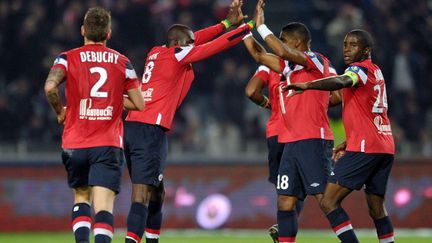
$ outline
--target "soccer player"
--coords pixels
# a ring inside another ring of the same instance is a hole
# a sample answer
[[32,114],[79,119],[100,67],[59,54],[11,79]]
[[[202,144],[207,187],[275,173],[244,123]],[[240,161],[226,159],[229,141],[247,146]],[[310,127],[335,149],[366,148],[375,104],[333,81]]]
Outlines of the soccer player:
[[[93,228],[96,243],[102,243],[111,242],[113,235],[113,207],[115,196],[119,192],[123,165],[123,129],[121,117],[123,105],[130,109],[142,110],[145,106],[139,87],[139,83],[135,71],[130,62],[125,56],[112,49],[106,47],[106,42],[111,36],[111,17],[109,12],[99,7],[93,7],[86,12],[81,32],[84,38],[84,46],[64,52],[57,57],[45,83],[45,90],[48,101],[56,113],[58,122],[65,125],[62,140],[62,158],[68,177],[68,184],[73,189],[74,203],[72,210],[72,225],[76,243],[88,243],[92,223],[90,210],[93,203],[95,215]],[[62,102],[59,96],[58,87],[62,82],[66,82],[66,90],[67,108],[63,106]],[[124,92],[128,94],[128,98],[123,98]]]
[[163,175],[168,147],[166,132],[170,130],[176,110],[181,104],[189,90],[194,78],[192,63],[203,60],[233,46],[241,41],[244,36],[250,32],[254,25],[252,21],[245,25],[226,33],[215,39],[214,38],[232,25],[239,25],[245,17],[241,11],[242,1],[234,0],[230,8],[227,18],[220,23],[194,33],[190,28],[184,25],[176,24],[170,27],[167,33],[166,45],[160,46],[155,46],[147,55],[142,82],[142,90],[146,105],[145,109],[140,112],[132,111],[127,114],[125,125],[125,151],[128,168],[132,183],[132,201],[127,220],[127,233],[125,242],[140,242],[145,231],[146,242],[158,242],[161,227],[162,215],[161,209],[164,197]]
[[[264,65],[260,65],[253,76],[249,81],[245,89],[246,96],[253,102],[259,106],[269,109],[271,113],[266,126],[266,136],[268,152],[268,166],[269,174],[268,181],[277,187],[277,177],[285,143],[278,142],[279,133],[283,132],[287,132],[283,127],[283,120],[280,109],[281,90],[279,85],[283,82],[286,82],[284,76],[275,72]],[[277,242],[278,233],[278,229],[277,225],[274,225],[269,228],[269,232],[274,242]],[[298,200],[296,204],[296,209],[298,216],[303,206],[303,200]],[[262,92],[266,87],[268,91],[268,97]]]
[[306,90],[336,90],[343,89],[343,119],[346,135],[346,141],[337,147],[333,156],[338,159],[320,204],[323,211],[327,216],[333,230],[342,242],[358,242],[349,218],[341,206],[341,202],[354,190],[359,190],[364,186],[370,216],[374,222],[380,243],[394,242],[394,230],[390,219],[387,215],[384,204],[385,195],[388,179],[394,158],[395,147],[390,122],[387,113],[388,108],[384,78],[380,69],[371,59],[371,53],[373,46],[372,36],[366,31],[357,29],[349,32],[345,37],[343,50],[345,63],[349,66],[342,75],[306,83],[288,85],[286,88],[302,92]]
[[[313,195],[319,203],[322,197],[327,179],[332,167],[331,153],[333,145],[333,136],[329,124],[327,113],[330,96],[330,92],[315,91],[297,100],[300,96],[288,97],[282,95],[280,106],[285,132],[280,133],[278,137],[278,143],[285,143],[276,182],[278,197],[278,206],[277,219],[279,230],[279,242],[294,242],[298,229],[297,213],[295,209],[297,200],[303,200],[308,195]],[[310,32],[304,24],[296,22],[287,24],[282,30],[279,40],[264,24],[264,1],[260,0],[257,5],[255,16],[255,21],[258,27],[258,31],[269,47],[273,49],[276,55],[269,54],[252,36],[245,38],[244,42],[249,52],[256,61],[285,76],[287,83],[300,83],[331,76],[336,74],[328,59],[321,54],[310,51]]]

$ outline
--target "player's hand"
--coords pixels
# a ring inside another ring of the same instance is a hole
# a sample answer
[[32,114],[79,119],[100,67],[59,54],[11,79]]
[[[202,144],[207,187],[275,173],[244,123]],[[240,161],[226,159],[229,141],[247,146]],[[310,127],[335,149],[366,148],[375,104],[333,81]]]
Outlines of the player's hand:
[[294,83],[296,84],[291,84],[284,86],[281,87],[283,92],[291,90],[294,90],[294,92],[291,92],[289,95],[289,97],[291,97],[295,95],[303,93],[304,91],[308,89],[308,87],[307,83]]
[[233,0],[231,4],[230,5],[228,13],[226,17],[226,19],[230,21],[233,26],[237,26],[241,24],[248,16],[247,15],[243,15],[242,10],[241,8],[243,4],[243,0]]
[[57,115],[57,117],[58,123],[64,125],[66,116],[66,107],[64,106],[61,111],[60,114]]
[[256,24],[256,27],[260,27],[258,26],[263,25],[265,21],[264,16],[264,11],[265,1],[263,0],[259,0],[257,3],[255,11],[254,18],[253,19]]
[[346,146],[346,142],[344,142],[340,144],[335,148],[333,148],[333,152],[332,159],[335,161],[339,160],[345,153]]

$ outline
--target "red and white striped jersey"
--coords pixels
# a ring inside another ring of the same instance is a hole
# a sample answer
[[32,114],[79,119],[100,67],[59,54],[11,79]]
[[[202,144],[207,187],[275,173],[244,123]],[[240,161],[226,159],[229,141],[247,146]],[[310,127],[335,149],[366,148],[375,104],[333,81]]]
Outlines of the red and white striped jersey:
[[346,133],[347,151],[371,153],[383,153],[394,154],[395,148],[390,121],[387,115],[388,106],[387,101],[385,82],[380,68],[369,59],[365,59],[364,61],[352,63],[344,72],[352,72],[358,75],[358,82],[354,87],[343,89],[343,121]]
[[[327,140],[333,140],[333,134],[329,125],[329,121],[327,113],[328,109],[330,95],[330,91],[325,91],[309,90],[300,95],[288,96],[294,91],[290,90],[283,95],[283,102],[281,102],[281,112],[284,119],[285,128],[288,132],[282,133],[279,137],[279,142],[283,143],[309,139],[319,138]],[[286,79],[286,84],[297,83],[302,83],[336,75],[336,71],[331,65],[330,61],[326,57],[319,53],[313,52],[303,52],[307,58],[307,65],[304,66],[281,59],[281,68]]]
[[64,70],[66,74],[66,117],[62,140],[62,148],[67,149],[85,148],[105,146],[123,147],[123,128],[121,117],[123,106],[123,95],[125,91],[139,87],[139,82],[134,69],[129,60],[122,54],[101,44],[90,44],[61,53],[56,59],[52,68],[53,69],[59,68]]

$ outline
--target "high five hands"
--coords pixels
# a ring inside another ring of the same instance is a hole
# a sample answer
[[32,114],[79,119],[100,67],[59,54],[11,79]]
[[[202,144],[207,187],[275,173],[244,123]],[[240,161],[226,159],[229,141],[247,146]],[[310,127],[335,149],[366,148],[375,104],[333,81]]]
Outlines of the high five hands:
[[256,24],[257,27],[264,24],[265,21],[264,16],[264,11],[265,1],[263,0],[259,0],[257,3],[253,20]]
[[226,17],[226,18],[233,26],[237,26],[241,24],[244,20],[248,18],[248,16],[247,15],[243,15],[241,7],[242,7],[243,3],[243,1],[241,0],[233,0],[230,5],[228,13]]

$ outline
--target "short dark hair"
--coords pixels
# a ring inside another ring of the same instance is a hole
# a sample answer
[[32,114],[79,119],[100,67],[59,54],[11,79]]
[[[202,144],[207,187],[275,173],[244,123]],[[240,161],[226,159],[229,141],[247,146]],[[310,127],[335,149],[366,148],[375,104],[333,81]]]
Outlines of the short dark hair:
[[168,29],[167,34],[167,43],[168,43],[173,40],[180,38],[180,36],[184,35],[186,32],[191,30],[190,27],[187,26],[182,24],[174,24]]
[[283,32],[290,35],[294,35],[298,38],[302,40],[305,44],[309,43],[311,40],[311,35],[309,30],[305,24],[298,22],[293,22],[289,23],[282,28],[282,32]]
[[111,16],[110,12],[105,9],[101,7],[92,7],[85,13],[84,21],[85,37],[90,40],[97,42],[104,41],[108,38],[108,33],[111,27]]
[[363,48],[368,48],[373,49],[374,43],[373,39],[371,35],[368,31],[361,29],[353,29],[355,30],[351,30],[348,34],[350,35],[354,35],[358,38],[360,42],[363,46]]

